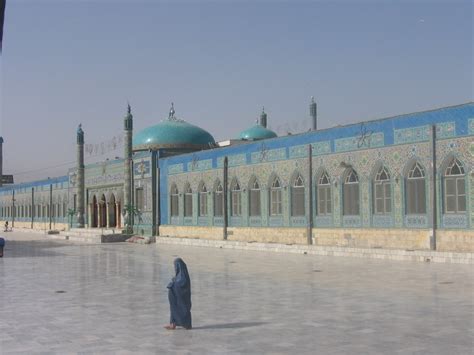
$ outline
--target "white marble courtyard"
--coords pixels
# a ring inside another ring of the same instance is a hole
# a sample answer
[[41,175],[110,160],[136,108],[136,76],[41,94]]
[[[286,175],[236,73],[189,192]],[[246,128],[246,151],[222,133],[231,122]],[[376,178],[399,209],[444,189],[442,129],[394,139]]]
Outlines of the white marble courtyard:
[[[232,250],[164,245],[111,244],[89,245],[47,240],[42,234],[6,233],[7,245],[4,258],[0,258],[0,354],[94,353],[263,354],[471,354],[474,346],[474,285],[472,265],[421,263]],[[193,304],[193,330],[168,331],[162,328],[168,322],[169,310],[166,285],[172,275],[172,260],[178,255],[186,261],[191,275]]]

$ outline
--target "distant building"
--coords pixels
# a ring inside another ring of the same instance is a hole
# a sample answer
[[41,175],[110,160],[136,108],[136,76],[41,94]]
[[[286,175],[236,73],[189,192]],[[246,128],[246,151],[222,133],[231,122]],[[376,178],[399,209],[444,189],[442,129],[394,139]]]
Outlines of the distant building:
[[[74,226],[78,226],[82,212],[86,228],[123,228],[131,205],[139,211],[133,218],[134,229],[147,234],[213,239],[360,247],[374,247],[412,249],[434,249],[446,251],[474,251],[474,103],[470,103],[321,130],[317,130],[316,103],[310,105],[312,131],[279,138],[267,127],[267,116],[263,111],[260,121],[235,138],[218,144],[208,132],[176,117],[173,106],[168,118],[135,134],[132,141],[133,121],[130,110],[124,121],[125,138],[125,158],[83,166],[80,159],[81,144],[78,137],[78,167],[61,177],[0,188],[0,219],[14,221],[16,227],[47,229],[65,229],[71,217]],[[81,186],[81,165],[84,172]],[[79,202],[82,197],[84,201],[83,208]]]

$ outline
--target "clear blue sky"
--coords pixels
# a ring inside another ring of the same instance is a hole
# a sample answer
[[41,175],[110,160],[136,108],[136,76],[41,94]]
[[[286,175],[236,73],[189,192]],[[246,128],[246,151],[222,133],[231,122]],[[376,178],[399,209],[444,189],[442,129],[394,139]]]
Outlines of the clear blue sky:
[[[318,103],[320,128],[473,101],[473,6],[471,1],[252,1],[89,1],[7,0],[2,61],[2,97],[0,133],[4,138],[4,173],[33,172],[16,176],[17,182],[66,173],[67,165],[40,171],[35,170],[75,160],[75,129],[82,122],[88,143],[98,143],[121,133],[127,100],[131,102],[136,131],[167,117],[170,102],[174,100],[177,116],[206,129],[218,140],[236,137],[240,131],[253,124],[264,105],[269,116],[269,125],[280,134],[305,130],[309,123],[308,107],[310,96],[314,95]],[[123,155],[121,149],[109,155]]]

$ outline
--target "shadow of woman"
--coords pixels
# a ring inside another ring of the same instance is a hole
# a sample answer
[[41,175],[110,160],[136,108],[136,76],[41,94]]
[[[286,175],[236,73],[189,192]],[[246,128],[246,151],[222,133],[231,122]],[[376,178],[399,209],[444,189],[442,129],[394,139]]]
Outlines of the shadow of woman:
[[195,327],[193,327],[193,330],[215,329],[230,329],[243,328],[254,327],[266,324],[266,322],[238,322],[236,323],[229,323],[219,324],[207,325]]

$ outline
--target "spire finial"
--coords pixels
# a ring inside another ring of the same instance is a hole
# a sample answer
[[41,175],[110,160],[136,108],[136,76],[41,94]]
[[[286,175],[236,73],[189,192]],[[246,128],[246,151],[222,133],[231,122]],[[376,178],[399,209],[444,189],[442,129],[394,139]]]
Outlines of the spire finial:
[[77,143],[80,144],[84,144],[84,133],[82,129],[82,124],[81,122],[78,126],[77,131]]
[[175,103],[171,102],[171,107],[169,113],[169,120],[174,120],[175,118],[175,113],[174,104]]
[[263,105],[262,108],[262,112],[260,116],[260,125],[264,127],[265,129],[267,126],[267,114],[265,113],[265,109]]
[[311,103],[315,103],[314,98],[314,96],[311,96]]
[[131,107],[129,102],[127,100],[127,113],[130,114],[131,114]]

